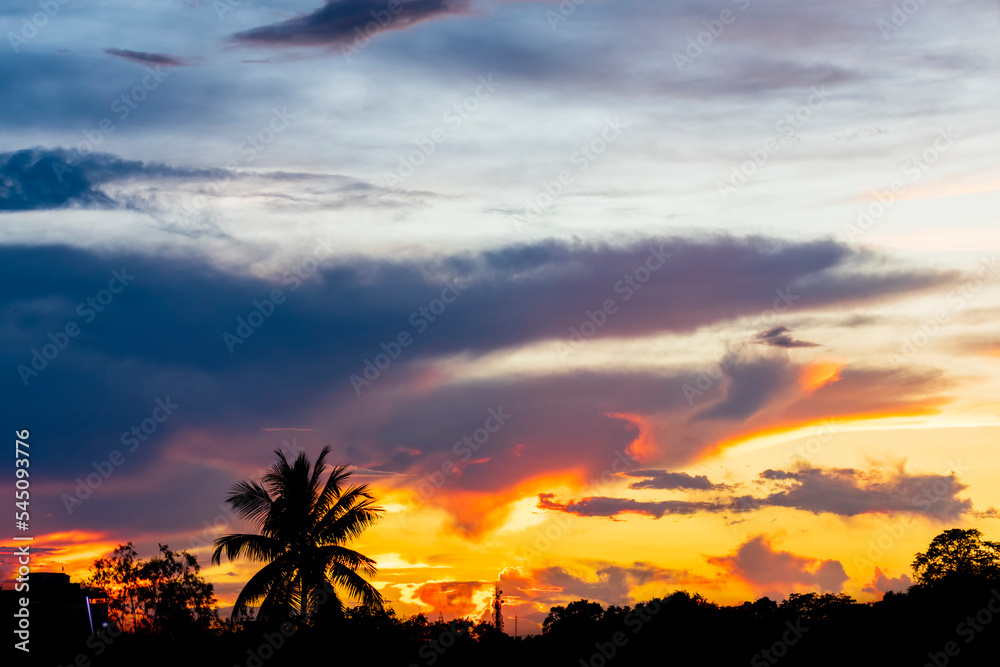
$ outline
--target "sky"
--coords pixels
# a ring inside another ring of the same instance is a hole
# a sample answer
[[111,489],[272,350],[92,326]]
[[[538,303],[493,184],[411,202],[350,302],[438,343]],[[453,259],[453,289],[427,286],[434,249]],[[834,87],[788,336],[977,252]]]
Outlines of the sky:
[[[30,430],[34,566],[84,577],[91,561],[130,540],[148,558],[161,542],[196,554],[225,611],[256,567],[244,562],[209,565],[212,539],[245,529],[223,502],[232,483],[260,475],[281,451],[314,459],[325,444],[378,499],[386,514],[355,545],[380,563],[375,583],[399,614],[482,618],[498,580],[521,633],[536,632],[550,607],[580,598],[625,605],[683,588],[720,604],[820,590],[872,601],[909,584],[911,558],[947,527],[977,527],[996,540],[999,512],[1000,270],[1000,85],[1000,7],[984,0],[872,1],[713,0],[709,2],[409,0],[172,0],[158,3],[10,0],[0,10],[0,330],[6,431]],[[4,579],[15,568],[10,540],[0,550]],[[15,487],[12,458],[2,484]]]

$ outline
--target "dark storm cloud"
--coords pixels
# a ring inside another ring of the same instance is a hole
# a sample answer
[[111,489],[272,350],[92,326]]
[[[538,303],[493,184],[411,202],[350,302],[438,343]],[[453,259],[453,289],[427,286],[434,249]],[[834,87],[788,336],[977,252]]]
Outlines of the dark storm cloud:
[[769,330],[758,333],[754,341],[755,343],[786,348],[813,347],[818,347],[818,344],[810,342],[795,339],[790,335],[791,331],[788,327],[782,326],[776,326]]
[[[723,237],[647,239],[621,246],[547,242],[458,255],[405,260],[346,258],[311,265],[312,280],[297,278],[312,256],[294,259],[275,281],[226,272],[191,257],[87,251],[60,246],[0,247],[0,306],[8,404],[48,444],[40,457],[52,476],[69,484],[118,447],[121,434],[150,416],[155,400],[169,397],[182,406],[128,461],[129,472],[109,481],[104,493],[156,461],[171,436],[183,431],[216,434],[190,442],[189,460],[232,458],[233,439],[265,459],[277,443],[259,428],[281,426],[317,428],[300,439],[317,447],[333,440],[347,462],[397,472],[434,470],[453,450],[453,444],[482,426],[491,407],[514,416],[476,457],[493,459],[487,464],[467,461],[461,477],[448,482],[455,488],[501,488],[495,470],[509,468],[513,485],[529,471],[561,470],[571,449],[591,475],[609,467],[637,436],[636,426],[608,411],[641,414],[689,410],[681,386],[694,382],[698,371],[561,373],[437,385],[425,362],[462,353],[476,355],[536,342],[569,343],[570,330],[610,297],[620,306],[598,335],[629,337],[667,331],[682,332],[770,309],[778,290],[793,290],[797,307],[816,309],[869,296],[886,298],[949,283],[949,273],[872,269],[849,249],[829,241],[799,243]],[[404,330],[415,340],[372,386],[357,396],[350,379]],[[98,181],[156,173],[178,175],[170,167],[99,159],[81,173],[100,175],[85,183],[96,194]],[[683,429],[663,445],[665,458],[682,461],[712,445],[713,422],[701,421],[695,434]],[[286,297],[243,342],[228,347],[224,339],[278,288]],[[441,294],[446,280],[468,287],[419,334],[412,318]],[[672,254],[640,289],[614,289],[661,249]],[[81,329],[35,376],[22,374],[71,322]],[[108,286],[113,270],[136,277],[99,312],[86,304]],[[54,196],[31,190],[6,199],[52,206],[72,200],[73,193]],[[927,393],[926,385],[898,383],[897,400]],[[844,396],[835,407],[849,411],[858,407]],[[811,285],[823,284],[823,296],[814,297]],[[876,387],[878,376],[859,378]],[[400,453],[403,445],[419,455]]]
[[95,188],[91,180],[80,170],[67,167],[68,153],[64,151],[46,152],[38,150],[24,150],[0,155],[0,210],[32,210],[58,208],[74,205],[83,207],[112,208],[115,204],[107,195]]
[[624,476],[645,478],[641,481],[629,484],[629,489],[648,489],[671,490],[687,489],[694,490],[710,490],[724,488],[725,485],[712,483],[706,476],[702,475],[693,476],[687,473],[679,472],[670,472],[662,470],[637,470],[624,473]]
[[105,50],[107,54],[121,58],[129,61],[147,65],[158,65],[166,67],[184,66],[189,64],[187,61],[179,57],[167,54],[141,52],[124,49],[109,48]]
[[[286,356],[291,349],[304,358],[327,353],[360,361],[404,328],[415,310],[440,295],[448,278],[466,287],[446,314],[426,325],[435,333],[422,339],[421,354],[481,353],[547,339],[571,344],[572,331],[606,300],[614,299],[619,306],[597,335],[628,337],[667,331],[686,332],[705,325],[768,312],[783,294],[791,295],[795,308],[818,309],[845,301],[886,298],[950,284],[953,274],[918,270],[878,270],[864,264],[842,271],[842,264],[858,259],[849,249],[831,241],[794,244],[765,238],[720,237],[653,239],[617,246],[549,241],[484,252],[406,261],[349,259],[326,263],[307,284],[291,276],[299,261],[276,282],[230,274],[192,259],[121,254],[107,255],[60,247],[3,247],[2,271],[34,274],[45,264],[45,274],[34,281],[9,281],[5,301],[66,299],[72,304],[84,278],[92,279],[124,264],[143,272],[143,304],[130,304],[128,314],[109,309],[108,318],[128,317],[123,329],[100,347],[100,353],[156,363],[182,363],[205,371],[232,368]],[[220,338],[254,298],[302,283],[287,307],[264,327],[234,355],[228,354]],[[189,176],[196,172],[99,156],[80,167],[92,184],[140,175]],[[672,254],[642,285],[635,282],[636,271],[665,251]],[[208,329],[216,335],[212,345],[187,345]],[[35,153],[16,158],[18,176]],[[177,313],[204,315],[202,319],[176,317]]]
[[[419,23],[452,14],[464,14],[469,12],[471,0],[369,0],[328,0],[323,7],[311,13],[274,24],[256,28],[236,34],[233,39],[241,43],[271,46],[330,46],[365,41],[376,32],[406,30]],[[377,28],[367,29],[370,23]]]
[[210,170],[179,168],[162,164],[125,160],[106,153],[91,153],[86,155],[62,149],[45,149],[39,147],[0,154],[0,210],[38,210],[70,207],[93,208],[125,208],[127,203],[114,200],[98,187],[110,183],[139,179],[145,180],[175,178],[187,179],[217,177],[224,173],[220,170]]
[[[353,207],[397,208],[418,205],[433,195],[425,192],[383,188],[357,179],[336,174],[281,172],[253,172],[244,170],[202,169],[128,160],[106,153],[36,147],[11,153],[0,153],[0,211],[70,208],[130,209],[149,214],[167,232],[192,236],[226,236],[198,206],[191,212],[192,195],[197,194],[207,198],[217,196],[247,196],[264,200],[266,208],[286,211],[335,210]],[[133,186],[112,197],[102,186]]]

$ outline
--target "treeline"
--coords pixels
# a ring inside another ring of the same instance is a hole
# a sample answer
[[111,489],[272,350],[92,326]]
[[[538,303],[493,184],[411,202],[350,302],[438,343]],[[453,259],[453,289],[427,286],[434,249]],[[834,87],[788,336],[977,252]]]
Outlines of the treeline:
[[[941,534],[913,562],[915,583],[907,592],[889,593],[878,603],[860,603],[848,596],[823,593],[793,594],[780,603],[766,598],[724,607],[683,591],[630,606],[605,606],[585,599],[551,608],[541,634],[517,639],[496,631],[490,624],[466,619],[432,623],[422,615],[399,619],[391,608],[343,607],[335,595],[318,603],[313,614],[280,622],[222,621],[198,608],[180,608],[174,582],[195,593],[202,606],[207,592],[198,582],[196,566],[163,547],[155,571],[170,573],[157,579],[159,593],[171,606],[159,625],[141,622],[124,631],[112,626],[83,641],[49,645],[49,654],[33,664],[115,667],[119,665],[210,665],[252,667],[295,665],[338,665],[350,661],[366,665],[396,667],[504,666],[589,667],[660,665],[810,665],[995,665],[1000,655],[1000,543],[984,541],[979,531],[952,529]],[[116,618],[127,619],[134,611],[128,606],[115,609]],[[103,562],[95,571],[106,577],[116,563]],[[165,567],[181,561],[189,567]]]
[[954,581],[943,587],[916,587],[905,593],[890,593],[874,604],[859,603],[844,595],[794,594],[779,604],[766,598],[736,606],[719,606],[683,591],[629,607],[605,606],[584,600],[551,610],[542,634],[518,639],[496,632],[490,624],[469,621],[429,622],[422,614],[401,620],[390,609],[380,613],[362,608],[317,615],[304,628],[288,623],[265,628],[250,622],[234,626],[221,623],[209,631],[170,637],[141,632],[104,632],[76,649],[51,656],[53,665],[172,665],[217,665],[251,667],[294,665],[338,665],[346,661],[387,667],[536,665],[550,667],[661,665],[934,665],[994,665],[1000,652],[1000,581]]

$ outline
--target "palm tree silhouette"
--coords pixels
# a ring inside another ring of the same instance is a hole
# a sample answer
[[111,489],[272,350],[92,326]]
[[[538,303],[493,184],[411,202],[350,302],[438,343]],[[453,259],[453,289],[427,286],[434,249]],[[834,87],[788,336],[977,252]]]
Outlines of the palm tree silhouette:
[[233,618],[246,615],[249,606],[260,600],[257,619],[266,622],[275,622],[300,616],[302,621],[322,603],[341,607],[343,603],[336,591],[340,588],[366,607],[381,609],[384,602],[382,596],[364,577],[375,577],[377,562],[343,545],[360,536],[385,510],[375,506],[367,485],[344,487],[350,475],[345,466],[335,466],[322,486],[321,477],[330,448],[326,446],[311,469],[308,459],[301,453],[291,466],[280,449],[275,451],[278,459],[258,482],[253,480],[241,481],[232,487],[227,501],[238,515],[258,527],[258,534],[229,534],[216,539],[212,562],[219,565],[224,553],[231,561],[242,558],[265,564],[245,585],[235,603]]

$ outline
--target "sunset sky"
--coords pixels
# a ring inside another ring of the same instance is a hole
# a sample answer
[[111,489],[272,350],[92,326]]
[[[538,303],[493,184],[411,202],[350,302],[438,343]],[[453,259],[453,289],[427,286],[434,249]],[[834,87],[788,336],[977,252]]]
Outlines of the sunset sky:
[[[0,328],[6,433],[30,429],[34,566],[84,577],[90,562],[130,539],[145,558],[161,543],[195,552],[225,609],[257,566],[241,562],[209,566],[212,539],[247,528],[224,511],[230,485],[263,472],[278,449],[315,458],[325,444],[371,488],[387,513],[355,546],[380,563],[376,584],[400,615],[482,616],[498,578],[522,633],[537,632],[550,606],[581,598],[624,605],[682,588],[723,604],[809,591],[843,592],[866,602],[907,586],[911,557],[946,527],[973,527],[1000,539],[1000,216],[1000,10],[994,0],[805,2],[789,0],[633,1],[331,0],[173,0],[156,3],[12,0],[0,7]],[[4,579],[15,567],[9,540],[0,552]],[[7,456],[3,486],[13,496],[13,459]]]

